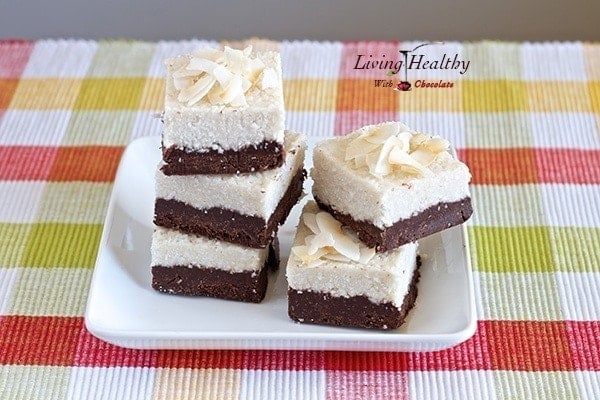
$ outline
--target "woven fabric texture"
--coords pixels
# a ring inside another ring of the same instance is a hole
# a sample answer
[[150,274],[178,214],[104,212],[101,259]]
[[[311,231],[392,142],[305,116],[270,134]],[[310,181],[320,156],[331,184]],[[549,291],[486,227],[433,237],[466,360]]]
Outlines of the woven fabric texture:
[[[406,71],[413,90],[396,91],[375,80],[398,80],[385,70],[361,68],[360,62],[399,55],[399,49],[412,49],[419,43],[393,42],[280,42],[283,65],[287,127],[314,136],[342,135],[365,124],[400,119],[413,128],[447,137],[472,171],[473,216],[468,227],[476,290],[478,327],[473,339],[442,352],[420,353],[240,350],[174,351],[144,351],[119,348],[98,340],[85,330],[83,315],[113,179],[125,146],[136,137],[160,134],[161,124],[153,115],[162,110],[165,57],[191,51],[207,42],[54,41],[0,41],[0,399],[512,399],[598,399],[600,389],[600,43],[446,43],[421,49],[428,60],[441,60],[446,56],[470,61],[467,70],[415,68]],[[422,87],[439,82],[452,82],[452,88]]]

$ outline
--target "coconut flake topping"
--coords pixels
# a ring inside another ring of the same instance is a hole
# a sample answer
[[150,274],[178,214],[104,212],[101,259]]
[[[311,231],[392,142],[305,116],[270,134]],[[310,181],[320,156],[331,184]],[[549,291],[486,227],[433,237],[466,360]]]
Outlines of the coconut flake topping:
[[240,51],[226,46],[222,50],[209,48],[200,49],[195,52],[172,73],[173,84],[178,93],[176,100],[191,107],[205,99],[211,105],[220,106],[247,107],[246,93],[250,88],[256,85],[262,90],[277,86],[279,82],[279,76],[273,68],[266,68],[262,60],[252,57],[252,45]]
[[405,125],[399,122],[387,122],[378,125],[368,126],[361,129],[365,131],[350,142],[346,149],[345,160],[356,169],[367,168],[372,175],[380,177],[397,173],[412,175],[419,177],[433,174],[428,167],[441,154],[449,150],[449,142],[442,138],[412,131]]

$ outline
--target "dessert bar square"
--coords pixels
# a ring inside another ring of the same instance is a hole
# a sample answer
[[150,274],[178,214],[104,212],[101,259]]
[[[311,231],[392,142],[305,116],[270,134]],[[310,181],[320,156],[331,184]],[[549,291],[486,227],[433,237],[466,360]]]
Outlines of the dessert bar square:
[[287,131],[284,144],[286,153],[285,162],[280,168],[255,173],[216,175],[167,175],[159,168],[156,175],[156,197],[154,221],[156,225],[256,248],[265,248],[276,234],[279,225],[283,223],[301,195],[305,173],[303,166],[306,148],[303,135]]
[[215,174],[240,173],[266,170],[281,166],[285,158],[284,143],[284,122],[285,118],[280,54],[273,51],[252,52],[251,45],[242,51],[226,47],[222,49],[201,49],[193,54],[166,59],[167,74],[164,110],[162,143],[165,174]]
[[304,207],[287,266],[286,274],[288,281],[288,314],[294,320],[299,322],[367,328],[394,329],[400,326],[415,303],[419,276],[416,243],[410,243],[386,253],[376,253],[374,249],[366,247],[351,230],[343,226],[328,213],[319,209],[315,202],[311,201]]
[[314,165],[311,174],[314,181],[313,195],[320,207],[328,211],[337,219],[357,232],[362,241],[379,252],[386,251],[464,222],[471,216],[472,210],[468,185],[471,177],[468,167],[448,153],[449,143],[443,139],[415,132],[398,122],[387,122],[377,125],[367,126],[346,136],[323,141],[316,146],[313,159]]
[[152,287],[160,292],[193,296],[205,296],[249,302],[261,302],[265,295],[268,281],[267,276],[269,270],[277,270],[279,263],[279,253],[277,237],[265,249],[253,249],[230,243],[187,234],[174,230],[156,227],[153,233],[151,251]]

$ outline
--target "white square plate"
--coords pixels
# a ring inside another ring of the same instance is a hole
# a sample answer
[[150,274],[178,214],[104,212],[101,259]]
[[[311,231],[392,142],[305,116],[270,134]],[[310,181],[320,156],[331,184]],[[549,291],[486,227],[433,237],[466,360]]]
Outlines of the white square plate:
[[[200,297],[196,298],[162,294],[151,288],[150,251],[154,199],[154,173],[161,156],[159,137],[145,137],[134,141],[127,147],[118,169],[109,205],[89,294],[85,317],[86,328],[98,338],[120,346],[135,348],[208,349],[212,348],[233,349],[308,349],[341,350],[430,351],[450,347],[466,340],[474,334],[476,326],[473,283],[465,225],[454,227],[420,241],[420,253],[424,256],[416,303],[403,326],[394,331],[379,331],[292,323],[287,314],[285,265],[302,205],[297,205],[279,231],[282,265],[276,276],[271,276],[266,298],[259,304],[255,304]],[[319,139],[309,137],[308,144],[310,150]],[[309,149],[306,166],[310,167],[312,155]],[[310,182],[306,182],[305,190],[310,193]]]

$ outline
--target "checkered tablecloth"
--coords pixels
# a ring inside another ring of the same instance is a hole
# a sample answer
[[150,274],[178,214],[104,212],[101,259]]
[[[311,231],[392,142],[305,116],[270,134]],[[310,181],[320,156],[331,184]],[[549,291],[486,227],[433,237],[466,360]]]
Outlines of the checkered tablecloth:
[[[347,42],[281,42],[288,127],[316,136],[343,134],[367,123],[398,119],[419,130],[447,136],[471,169],[474,216],[468,223],[476,289],[478,328],[473,339],[446,351],[426,353],[303,351],[146,351],[118,348],[94,338],[84,327],[83,314],[112,183],[124,147],[135,137],[160,134],[161,124],[153,115],[162,109],[163,79],[162,58],[196,49],[202,42],[54,41],[0,41],[0,399],[452,399],[599,399],[600,389],[600,44],[572,43],[448,43],[423,47],[422,54],[432,58],[455,54],[471,62],[465,74],[452,70],[409,70],[407,75],[414,88],[406,93],[374,86],[374,79],[398,79],[379,70],[356,70],[357,55],[396,56],[400,49],[412,49],[419,43]],[[417,88],[418,80],[454,82],[454,88]]]

